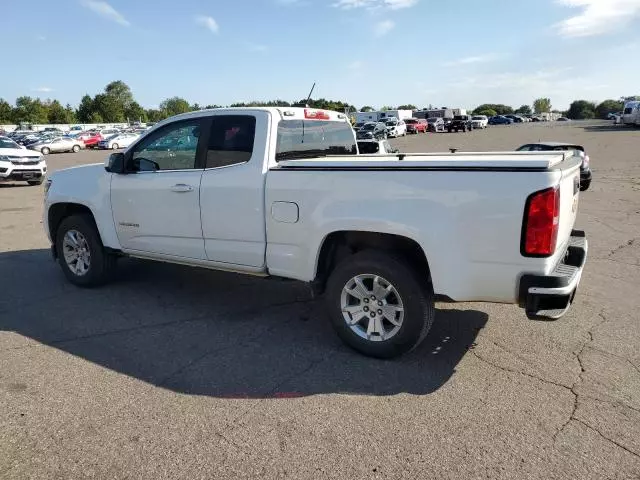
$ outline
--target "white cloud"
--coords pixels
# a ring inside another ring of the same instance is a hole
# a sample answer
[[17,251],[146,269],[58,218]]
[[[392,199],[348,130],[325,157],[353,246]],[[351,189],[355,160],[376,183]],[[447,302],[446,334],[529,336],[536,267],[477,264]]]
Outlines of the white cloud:
[[467,65],[474,64],[491,62],[497,60],[497,55],[493,54],[485,54],[483,55],[473,56],[462,58],[444,63],[443,66],[449,67]]
[[383,36],[390,32],[395,26],[394,22],[390,20],[387,20],[376,23],[374,27],[374,34],[379,37]]
[[38,35],[36,38],[36,40],[40,41],[44,41],[46,40],[46,36],[42,35]]
[[95,0],[81,0],[81,4],[95,13],[107,19],[115,22],[123,26],[127,26],[127,27],[131,25],[129,21],[109,4],[107,2]]
[[199,15],[195,17],[196,23],[206,28],[212,32],[217,34],[219,31],[219,26],[215,20],[211,16]]
[[348,68],[351,70],[360,70],[362,67],[363,69],[364,64],[363,62],[359,60],[355,60],[348,65]]
[[369,10],[374,10],[384,8],[392,10],[396,10],[413,7],[420,1],[418,0],[337,0],[332,6],[339,9],[348,10],[360,8],[365,8]]
[[568,18],[556,25],[561,36],[568,37],[582,37],[600,35],[621,30],[636,17],[640,16],[640,0],[555,0],[561,4],[570,7],[583,9],[581,14]]
[[48,93],[53,91],[53,89],[45,86],[46,87],[39,87],[34,89],[34,91],[42,93]]

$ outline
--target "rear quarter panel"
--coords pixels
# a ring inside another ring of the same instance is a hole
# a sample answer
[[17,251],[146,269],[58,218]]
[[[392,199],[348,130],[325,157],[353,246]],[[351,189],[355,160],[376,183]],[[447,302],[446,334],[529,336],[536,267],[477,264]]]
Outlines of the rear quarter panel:
[[[280,170],[276,168],[268,171],[266,192],[267,262],[270,273],[307,281],[314,280],[318,256],[323,242],[330,233],[338,231],[367,231],[402,235],[416,241],[423,249],[429,263],[435,292],[459,301],[488,301],[516,303],[518,279],[524,273],[546,273],[552,269],[554,259],[524,258],[520,252],[521,229],[526,198],[531,193],[557,184],[562,173],[558,170],[549,172],[443,171],[300,171]],[[279,223],[269,215],[271,205],[277,201],[295,202],[299,208],[298,223]]]

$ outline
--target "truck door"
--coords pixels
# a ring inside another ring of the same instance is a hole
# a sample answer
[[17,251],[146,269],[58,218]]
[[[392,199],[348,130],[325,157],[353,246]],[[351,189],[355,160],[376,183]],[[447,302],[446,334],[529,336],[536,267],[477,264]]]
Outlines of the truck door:
[[199,198],[200,182],[203,171],[201,158],[204,154],[204,146],[200,140],[203,126],[209,122],[200,118],[172,122],[145,137],[126,153],[127,173],[113,175],[111,183],[111,199],[114,221],[118,237],[124,250],[160,254],[193,259],[206,259],[201,227]]
[[249,111],[235,114],[221,114],[213,116],[206,151],[205,169],[202,177],[200,197],[202,230],[207,260],[233,265],[259,267],[264,266],[266,243],[264,195],[269,125],[270,116],[268,112]]

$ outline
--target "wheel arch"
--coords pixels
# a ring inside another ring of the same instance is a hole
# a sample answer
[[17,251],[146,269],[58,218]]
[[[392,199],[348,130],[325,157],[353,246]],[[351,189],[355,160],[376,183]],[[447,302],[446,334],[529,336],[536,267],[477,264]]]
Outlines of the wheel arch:
[[61,223],[64,219],[74,215],[85,215],[90,218],[94,225],[98,234],[98,236],[102,241],[102,236],[99,228],[97,224],[95,216],[92,210],[87,206],[83,204],[71,202],[61,202],[50,205],[47,213],[47,225],[49,236],[52,244],[55,248],[56,237],[57,231]]
[[339,262],[348,256],[364,250],[371,249],[385,251],[392,251],[406,258],[413,267],[426,281],[431,282],[431,272],[426,252],[416,240],[402,235],[369,231],[353,230],[339,230],[327,234],[322,241],[316,257],[313,285],[315,290],[319,293],[323,292],[328,276]]

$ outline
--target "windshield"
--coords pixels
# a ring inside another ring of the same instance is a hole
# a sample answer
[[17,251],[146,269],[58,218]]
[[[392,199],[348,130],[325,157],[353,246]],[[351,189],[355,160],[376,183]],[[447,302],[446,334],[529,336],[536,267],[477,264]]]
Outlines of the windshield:
[[430,123],[434,123],[438,121],[439,119],[439,117],[431,117],[427,119],[427,122]]
[[484,120],[484,117],[480,116],[475,116],[471,118],[473,119],[471,120]]
[[416,124],[419,122],[415,119],[408,119],[404,121],[406,122],[404,123],[409,124]]
[[364,130],[373,130],[375,128],[376,124],[374,123],[367,123],[369,124],[365,124],[362,128]]
[[399,123],[396,121],[387,121],[386,124],[388,126],[395,126]]
[[0,148],[4,148],[19,149],[20,147],[18,144],[11,140],[7,138],[0,138]]

